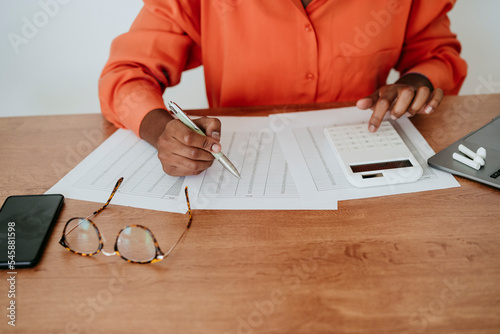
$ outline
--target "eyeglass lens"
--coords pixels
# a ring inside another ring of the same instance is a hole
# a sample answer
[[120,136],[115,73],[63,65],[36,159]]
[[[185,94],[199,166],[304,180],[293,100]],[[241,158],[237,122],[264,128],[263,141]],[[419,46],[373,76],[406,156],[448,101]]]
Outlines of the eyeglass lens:
[[67,224],[65,237],[68,245],[72,250],[80,253],[87,254],[92,254],[96,252],[99,248],[99,235],[98,231],[96,227],[92,222],[87,219],[83,218],[72,218]]
[[123,258],[136,262],[145,262],[153,260],[156,256],[156,246],[150,231],[145,228],[137,226],[130,226],[123,229],[120,233],[117,239],[117,249],[119,253]]

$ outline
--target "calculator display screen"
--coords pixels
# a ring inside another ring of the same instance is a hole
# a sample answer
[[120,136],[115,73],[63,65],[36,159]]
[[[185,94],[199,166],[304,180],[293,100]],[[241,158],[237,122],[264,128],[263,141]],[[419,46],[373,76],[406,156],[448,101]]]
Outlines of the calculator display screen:
[[381,162],[359,165],[352,165],[350,166],[354,174],[355,173],[367,172],[371,171],[380,170],[395,169],[400,168],[411,167],[413,166],[409,160],[400,160],[398,161]]

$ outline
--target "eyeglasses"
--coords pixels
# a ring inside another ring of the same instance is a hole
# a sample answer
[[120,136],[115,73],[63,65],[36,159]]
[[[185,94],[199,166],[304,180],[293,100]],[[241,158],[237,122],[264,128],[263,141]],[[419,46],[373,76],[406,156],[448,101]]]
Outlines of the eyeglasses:
[[76,254],[84,256],[92,256],[102,251],[106,256],[112,256],[117,254],[126,261],[133,263],[147,264],[161,261],[168,256],[179,243],[190,227],[192,222],[192,216],[188,194],[188,187],[185,188],[185,195],[188,209],[189,219],[185,230],[176,242],[166,253],[162,252],[153,233],[147,227],[140,225],[130,225],[121,229],[117,236],[114,248],[114,252],[108,253],[103,250],[103,240],[100,232],[96,225],[90,218],[95,216],[104,210],[108,205],[123,181],[123,176],[117,182],[112,192],[107,201],[103,206],[93,213],[85,218],[79,217],[71,218],[66,224],[59,242],[64,247],[68,250]]

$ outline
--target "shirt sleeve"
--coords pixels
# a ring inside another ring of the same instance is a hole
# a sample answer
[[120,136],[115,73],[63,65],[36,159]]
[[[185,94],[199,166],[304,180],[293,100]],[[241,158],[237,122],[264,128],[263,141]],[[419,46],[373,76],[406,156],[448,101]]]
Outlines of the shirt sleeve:
[[455,0],[414,0],[412,5],[404,43],[401,56],[395,68],[403,75],[407,73],[419,73],[425,76],[430,80],[434,87],[443,89],[446,94],[457,94],[465,78],[467,71],[467,64],[460,56],[461,46],[455,35],[450,31],[450,22],[447,14],[455,4]]
[[162,96],[166,87],[173,86],[179,83],[183,71],[201,65],[201,53],[199,49],[199,31],[196,18],[200,16],[196,11],[195,6],[188,6],[189,1],[177,1],[145,0],[144,5],[131,27],[129,32],[119,36],[112,42],[109,59],[102,72],[99,82],[99,95],[102,113],[104,117],[118,127],[130,129],[139,136],[139,129],[143,118],[149,111],[159,108],[166,108]]

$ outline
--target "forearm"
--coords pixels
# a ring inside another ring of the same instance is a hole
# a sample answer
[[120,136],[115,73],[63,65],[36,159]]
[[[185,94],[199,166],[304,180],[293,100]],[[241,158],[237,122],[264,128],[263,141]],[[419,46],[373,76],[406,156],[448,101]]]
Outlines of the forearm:
[[[176,7],[181,5],[179,1],[160,2],[152,0],[145,2],[145,6],[141,11],[128,33],[118,36],[111,45],[110,56],[102,72],[99,84],[99,95],[101,103],[101,109],[104,116],[117,127],[130,129],[139,137],[141,122],[151,110],[166,108],[162,96],[166,87],[174,86],[180,81],[181,73],[187,68],[191,68],[201,64],[201,59],[190,54],[194,41],[184,31],[183,27],[188,28],[191,21],[187,20],[184,11]],[[171,17],[165,13],[184,13],[179,17]]]
[[447,94],[457,94],[465,77],[467,70],[466,62],[460,57],[461,46],[455,35],[450,29],[450,24],[447,13],[453,6],[454,1],[444,0],[429,1],[425,0],[413,0],[412,8],[406,30],[404,43],[398,63],[394,68],[401,73],[420,73],[426,76],[436,89],[440,88]]

